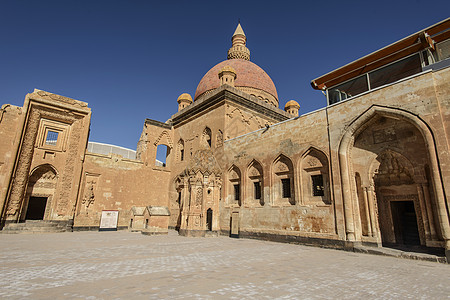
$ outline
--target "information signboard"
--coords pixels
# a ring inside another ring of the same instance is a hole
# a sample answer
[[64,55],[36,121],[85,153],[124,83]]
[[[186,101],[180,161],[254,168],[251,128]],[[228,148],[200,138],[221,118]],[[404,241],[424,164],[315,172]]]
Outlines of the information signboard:
[[115,231],[117,230],[118,218],[119,211],[115,210],[103,210],[102,212],[100,224],[99,231]]

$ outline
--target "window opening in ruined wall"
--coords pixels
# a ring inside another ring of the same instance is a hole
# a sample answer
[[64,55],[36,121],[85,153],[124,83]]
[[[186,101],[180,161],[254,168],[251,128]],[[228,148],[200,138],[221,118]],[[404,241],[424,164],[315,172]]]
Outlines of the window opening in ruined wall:
[[48,145],[55,146],[57,145],[57,141],[59,132],[48,130],[47,135],[45,140],[45,144]]
[[320,173],[320,175],[313,175],[311,176],[312,186],[313,196],[324,196],[324,188],[323,181],[323,177]]
[[227,201],[229,205],[241,205],[241,173],[239,169],[235,166],[234,166],[229,169],[228,174],[228,182],[227,192],[228,196],[227,197],[228,201]]
[[237,201],[241,200],[240,199],[240,184],[238,183],[239,184],[235,184],[233,185],[234,189],[234,199]]
[[282,197],[285,198],[290,198],[291,196],[291,189],[290,178],[284,178],[286,179],[281,179],[282,185]]
[[276,205],[295,205],[294,189],[294,185],[293,178],[294,178],[293,165],[289,158],[283,155],[281,155],[275,160],[273,168],[274,175],[273,190],[274,201],[273,204]]
[[255,182],[253,183],[254,185],[254,198],[259,200],[260,198],[261,200],[261,183],[259,182]]
[[170,148],[167,146],[162,144],[157,146],[156,158],[155,162],[155,166],[164,167],[166,167],[167,159],[168,156],[170,152]]
[[[246,205],[255,206],[264,205],[263,194],[262,196],[263,176],[263,169],[261,165],[258,161],[254,160],[249,164],[247,171],[247,179],[245,183],[246,188],[244,193],[245,197],[245,201]],[[260,201],[254,201],[258,199]]]
[[206,127],[203,132],[203,139],[204,143],[210,147],[212,146],[212,136],[211,129],[208,127]]

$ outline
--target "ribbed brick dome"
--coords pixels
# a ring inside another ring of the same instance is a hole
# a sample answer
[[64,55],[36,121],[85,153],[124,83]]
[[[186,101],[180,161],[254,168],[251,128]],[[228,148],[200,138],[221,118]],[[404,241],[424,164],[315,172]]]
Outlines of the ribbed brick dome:
[[237,75],[235,82],[235,88],[244,87],[248,87],[258,89],[266,92],[275,97],[278,102],[278,95],[274,83],[265,71],[255,64],[247,60],[239,59],[229,59],[217,64],[208,71],[201,80],[198,86],[194,97],[194,101],[200,96],[206,92],[218,88],[220,85],[219,77],[218,75],[222,68],[226,66],[231,66],[235,71]]

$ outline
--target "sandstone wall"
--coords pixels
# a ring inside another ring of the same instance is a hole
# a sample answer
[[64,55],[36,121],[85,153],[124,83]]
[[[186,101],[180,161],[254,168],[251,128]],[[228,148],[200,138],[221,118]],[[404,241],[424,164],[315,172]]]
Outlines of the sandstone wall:
[[0,155],[0,216],[2,216],[5,199],[7,193],[12,170],[20,139],[23,123],[23,108],[7,104],[6,104],[0,108]]

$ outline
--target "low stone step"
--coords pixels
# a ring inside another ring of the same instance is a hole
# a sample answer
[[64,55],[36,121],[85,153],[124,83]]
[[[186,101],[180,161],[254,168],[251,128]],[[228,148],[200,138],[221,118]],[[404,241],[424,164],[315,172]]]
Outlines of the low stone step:
[[68,226],[68,224],[64,223],[48,221],[38,220],[27,220],[23,223],[10,223],[5,226],[1,232],[4,233],[45,233],[60,232],[71,231],[71,226]]

